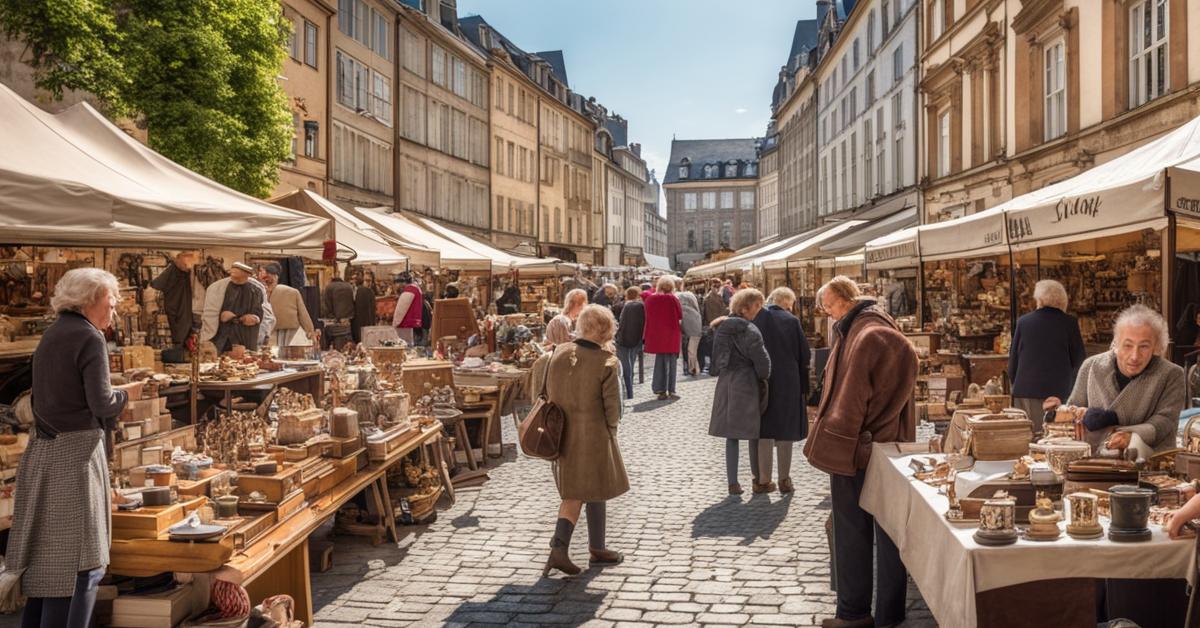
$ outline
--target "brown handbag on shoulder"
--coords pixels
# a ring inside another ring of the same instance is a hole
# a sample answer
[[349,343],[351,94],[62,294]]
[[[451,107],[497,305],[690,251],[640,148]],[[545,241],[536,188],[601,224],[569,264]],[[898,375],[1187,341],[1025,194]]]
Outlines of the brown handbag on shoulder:
[[[520,424],[518,430],[519,443],[522,451],[530,457],[554,461],[559,457],[565,422],[565,412],[546,397],[546,381],[549,376],[550,363],[548,362],[540,391],[528,415]],[[549,360],[553,359],[553,352]]]

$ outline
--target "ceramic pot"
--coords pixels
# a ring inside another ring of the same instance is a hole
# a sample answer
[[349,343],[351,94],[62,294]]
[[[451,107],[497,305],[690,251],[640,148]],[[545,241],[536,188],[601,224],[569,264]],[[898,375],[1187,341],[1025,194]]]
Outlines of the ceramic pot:
[[1017,533],[1014,526],[1015,518],[1015,501],[1011,498],[995,498],[986,500],[980,511],[979,528],[974,535],[975,541],[982,545],[1006,545],[1017,541]]
[[1069,507],[1070,520],[1066,528],[1067,533],[1073,538],[1080,539],[1092,539],[1100,537],[1103,533],[1103,529],[1098,521],[1098,515],[1097,511],[1098,499],[1093,493],[1073,493],[1065,497]]
[[236,517],[238,513],[238,509],[239,497],[235,495],[227,495],[225,496],[217,497],[215,501],[216,505],[216,517],[223,519]]
[[1120,485],[1110,488],[1110,506],[1112,527],[1130,530],[1140,530],[1147,527],[1151,497],[1154,493],[1151,489],[1129,485]]

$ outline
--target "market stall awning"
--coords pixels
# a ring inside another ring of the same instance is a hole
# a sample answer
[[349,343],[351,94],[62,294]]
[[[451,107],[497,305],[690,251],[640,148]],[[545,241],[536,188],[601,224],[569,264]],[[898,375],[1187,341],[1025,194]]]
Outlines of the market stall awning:
[[935,261],[951,259],[959,259],[1007,254],[1009,250],[1006,232],[1005,218],[1002,208],[996,207],[978,213],[948,221],[923,225],[919,229],[919,252],[922,260]]
[[825,225],[806,234],[793,243],[758,259],[755,264],[770,269],[785,268],[796,262],[820,256],[820,246],[825,243],[860,225],[865,222],[860,220],[847,220],[842,222]]
[[918,239],[919,227],[913,226],[875,239],[865,243],[864,248],[865,263],[867,268],[888,269],[915,267],[919,265],[918,248]]
[[647,262],[646,267],[652,270],[668,273],[672,273],[674,272],[671,268],[669,259],[667,257],[648,253],[644,253],[643,256]]
[[[339,249],[349,249],[355,256],[351,263],[360,264],[400,265],[409,262],[409,256],[397,250],[373,228],[362,220],[356,218],[334,203],[309,190],[296,190],[270,200],[274,204],[317,216],[329,218],[334,226],[335,236]],[[423,249],[424,253],[436,259],[437,251]]]
[[914,205],[878,219],[850,231],[838,238],[821,246],[820,250],[821,254],[837,256],[848,255],[862,250],[867,242],[877,238],[919,224],[919,219],[916,206]]
[[693,267],[687,271],[686,275],[696,277],[709,277],[719,275],[725,272],[734,270],[741,271],[749,270],[759,257],[779,249],[803,235],[804,234],[760,242],[739,249],[730,257],[717,261]]
[[498,248],[491,244],[459,232],[448,226],[435,220],[412,214],[405,214],[406,218],[419,225],[427,230],[491,259],[493,272],[502,273],[516,269],[523,275],[551,275],[558,274],[560,269],[571,273],[577,265],[562,262],[556,258],[538,258],[511,253]]
[[355,208],[351,213],[374,227],[390,242],[402,247],[414,245],[439,252],[441,266],[462,270],[480,270],[491,271],[492,261],[482,254],[471,250],[450,239],[429,230],[400,213],[390,211],[385,207],[369,208]]
[[6,86],[0,85],[0,240],[7,243],[96,246],[231,247],[262,249],[318,249],[329,234],[329,220],[269,204],[214,182],[175,163],[136,141],[84,102],[55,115],[30,104]]

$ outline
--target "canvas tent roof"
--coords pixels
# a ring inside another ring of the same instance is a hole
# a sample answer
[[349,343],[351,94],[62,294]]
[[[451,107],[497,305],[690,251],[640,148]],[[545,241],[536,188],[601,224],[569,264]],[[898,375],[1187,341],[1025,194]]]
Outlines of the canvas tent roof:
[[667,257],[646,253],[642,254],[645,259],[647,267],[652,269],[669,273],[674,272],[671,268],[669,259]]
[[329,220],[272,205],[218,184],[167,159],[127,135],[85,102],[58,114],[50,114],[29,103],[6,86],[0,84],[0,239],[10,243],[98,246],[224,246],[263,249],[318,249],[329,235]]
[[789,262],[819,257],[819,247],[823,244],[840,235],[852,228],[865,223],[860,220],[848,220],[843,222],[824,226],[816,230],[808,232],[796,242],[759,259],[755,263],[767,268],[785,268]]
[[511,269],[517,269],[523,274],[556,274],[561,268],[574,270],[576,265],[562,262],[556,258],[539,258],[515,254],[497,248],[490,244],[461,233],[435,220],[410,214],[405,217],[428,231],[452,241],[491,260],[493,272],[507,272]]
[[406,264],[412,256],[427,259],[433,263],[425,265],[437,265],[438,253],[435,251],[414,246],[399,250],[387,241],[377,230],[327,199],[309,190],[296,190],[271,200],[272,203],[314,215],[331,219],[339,248],[347,248],[354,252],[355,256],[351,263],[358,264],[376,264],[387,265]]
[[869,241],[864,246],[864,252],[865,262],[868,268],[889,269],[919,266],[918,247],[918,239],[919,227],[912,226]]
[[389,212],[387,208],[356,208],[351,211],[354,215],[375,227],[388,240],[402,246],[414,244],[423,248],[438,251],[442,265],[467,270],[490,270],[492,266],[491,261],[482,254],[471,250],[450,239],[437,234],[414,222],[401,213]]

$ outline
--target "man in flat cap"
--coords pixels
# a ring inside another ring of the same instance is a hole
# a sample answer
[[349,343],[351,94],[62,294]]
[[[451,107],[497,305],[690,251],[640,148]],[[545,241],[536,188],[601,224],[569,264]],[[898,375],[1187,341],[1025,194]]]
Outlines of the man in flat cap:
[[206,291],[205,303],[200,340],[212,342],[219,353],[226,353],[235,345],[242,345],[249,351],[257,350],[260,341],[271,333],[276,323],[265,286],[253,277],[253,268],[241,262],[234,262],[229,271],[229,277],[213,282]]

